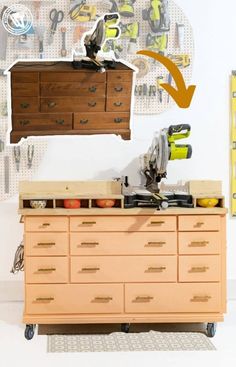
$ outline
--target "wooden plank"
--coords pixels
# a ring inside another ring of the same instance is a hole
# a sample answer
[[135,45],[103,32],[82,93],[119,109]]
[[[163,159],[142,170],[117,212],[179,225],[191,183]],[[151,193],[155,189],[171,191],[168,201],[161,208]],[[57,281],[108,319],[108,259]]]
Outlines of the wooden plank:
[[207,180],[192,180],[188,182],[189,188],[189,193],[192,195],[204,195],[208,194],[215,195],[222,195],[222,183],[221,181]]

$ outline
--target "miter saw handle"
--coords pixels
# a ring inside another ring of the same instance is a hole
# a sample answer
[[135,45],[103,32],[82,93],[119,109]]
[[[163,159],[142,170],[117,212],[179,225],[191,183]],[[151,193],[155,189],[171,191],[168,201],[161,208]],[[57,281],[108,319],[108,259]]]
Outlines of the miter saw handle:
[[191,126],[187,124],[183,124],[181,125],[171,125],[168,129],[168,133],[169,137],[173,137],[175,139],[173,140],[178,140],[189,137],[191,130]]

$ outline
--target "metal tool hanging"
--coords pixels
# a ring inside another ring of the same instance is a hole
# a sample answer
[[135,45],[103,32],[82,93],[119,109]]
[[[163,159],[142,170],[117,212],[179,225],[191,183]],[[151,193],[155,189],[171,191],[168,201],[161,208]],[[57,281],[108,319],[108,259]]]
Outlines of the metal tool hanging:
[[51,23],[50,31],[49,33],[48,44],[50,45],[53,43],[54,35],[56,32],[58,25],[58,24],[62,22],[64,18],[64,13],[62,10],[58,10],[55,8],[51,10],[49,16]]

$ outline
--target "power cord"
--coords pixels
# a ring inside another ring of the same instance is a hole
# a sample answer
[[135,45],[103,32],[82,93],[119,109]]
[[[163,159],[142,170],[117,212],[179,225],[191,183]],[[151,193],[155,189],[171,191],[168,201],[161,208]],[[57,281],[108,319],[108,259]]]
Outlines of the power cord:
[[11,271],[11,273],[15,274],[19,272],[24,270],[24,247],[23,240],[20,245],[18,247],[15,253],[15,255],[13,265]]

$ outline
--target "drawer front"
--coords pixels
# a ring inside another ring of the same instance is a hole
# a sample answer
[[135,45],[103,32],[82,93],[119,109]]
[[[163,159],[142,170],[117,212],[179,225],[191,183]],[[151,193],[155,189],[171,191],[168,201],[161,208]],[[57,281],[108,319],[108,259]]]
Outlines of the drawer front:
[[106,88],[106,84],[104,83],[85,83],[63,82],[55,82],[53,83],[41,83],[41,96],[46,96],[44,97],[51,96],[92,96],[105,97]]
[[108,112],[104,113],[75,113],[74,118],[74,129],[80,129],[78,130],[89,129],[128,129],[129,127],[130,115],[131,114],[122,112],[120,113],[111,113]]
[[33,114],[35,115],[29,114],[13,114],[13,124],[14,130],[40,130],[38,131],[47,130],[72,130],[72,113],[66,114]]
[[33,233],[27,232],[29,233],[25,233],[25,252],[26,256],[46,256],[67,255],[69,251],[69,233]]
[[107,87],[107,93],[108,97],[112,97],[127,96],[131,94],[132,86],[133,85],[129,82],[115,82],[113,83],[109,83]]
[[68,283],[68,276],[69,272],[68,265],[68,257],[25,257],[25,279],[27,284],[34,283]]
[[179,256],[179,282],[195,282],[220,281],[221,268],[220,263],[221,259],[219,255],[202,255],[198,256],[194,255],[195,256]]
[[12,109],[13,113],[34,113],[39,111],[39,107],[38,98],[36,97],[26,98],[22,97],[21,97],[14,98],[12,102]]
[[36,72],[12,72],[11,75],[11,79],[13,83],[37,83],[39,80],[39,74]]
[[173,256],[114,256],[116,257],[102,256],[97,257],[93,256],[71,257],[71,282],[75,283],[118,282],[177,282],[177,258]]
[[92,82],[105,83],[106,81],[106,73],[86,72],[75,71],[71,72],[41,72],[41,82],[80,82],[84,83]]
[[29,216],[25,217],[25,229],[26,231],[39,232],[54,232],[52,231],[59,232],[67,232],[68,230],[68,218],[66,217],[40,216],[36,216],[28,217]]
[[57,284],[53,285],[26,285],[26,313],[29,314],[95,314],[101,314],[122,313],[124,306],[123,285],[119,284],[108,285],[104,284],[98,284],[94,285],[84,284],[78,285],[70,284],[62,285]]
[[150,232],[144,232],[136,233],[128,232],[124,233],[118,232],[113,234],[100,232],[94,233],[80,232],[82,233],[70,233],[70,250],[72,255],[162,255],[164,254],[169,255],[177,253],[177,236],[176,232],[172,232],[164,233],[160,232],[156,233]]
[[31,97],[40,95],[39,94],[39,84],[37,83],[27,83],[24,82],[20,83],[13,83],[12,86],[12,96],[14,97],[27,96],[31,96]]
[[180,284],[144,284],[125,284],[125,313],[164,313],[175,312],[179,313],[188,312],[221,312],[221,289],[219,284],[210,283]]
[[108,82],[108,88],[110,83],[121,82],[127,82],[131,83],[132,81],[133,76],[133,72],[131,71],[119,71],[115,72],[109,71],[107,72]]
[[84,216],[74,217],[70,218],[70,229],[72,232],[77,231],[86,231],[84,232],[100,231],[104,232],[105,231],[119,231],[123,232],[128,231],[128,232],[149,231],[153,232],[160,231],[176,231],[176,216],[161,216],[156,216],[96,216]]
[[89,112],[97,111],[100,112],[105,111],[105,98],[91,97],[75,97],[67,98],[69,97],[61,98],[41,98],[41,112],[84,112],[82,111]]
[[179,254],[219,254],[221,251],[221,237],[219,232],[178,232],[179,244]]
[[109,97],[107,98],[106,107],[106,111],[118,111],[120,112],[125,111],[129,111],[130,109],[130,104],[131,100],[129,96],[124,97],[120,96],[116,96],[114,97]]
[[214,215],[198,215],[200,216],[193,215],[190,215],[186,216],[179,216],[179,231],[219,231],[220,229],[220,216]]

